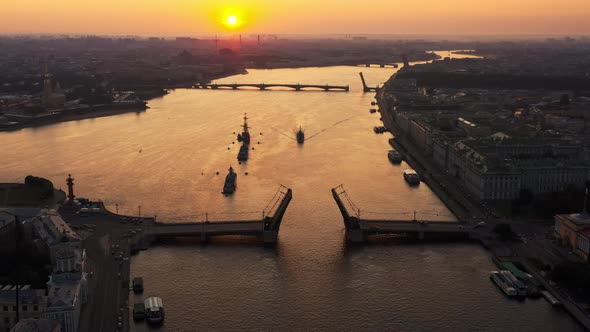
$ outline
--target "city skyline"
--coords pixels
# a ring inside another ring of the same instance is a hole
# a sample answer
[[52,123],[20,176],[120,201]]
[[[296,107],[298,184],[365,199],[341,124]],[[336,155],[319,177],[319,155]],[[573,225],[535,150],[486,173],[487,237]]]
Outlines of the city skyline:
[[[439,1],[427,0],[419,2],[397,2],[393,5],[387,0],[375,0],[369,6],[362,2],[336,3],[332,1],[319,3],[309,0],[288,0],[276,3],[267,0],[198,2],[181,0],[174,0],[165,2],[154,0],[129,0],[122,3],[112,0],[85,2],[69,0],[27,0],[17,3],[3,2],[0,6],[0,12],[4,13],[4,18],[0,24],[0,34],[87,34],[110,35],[151,35],[158,36],[199,35],[231,33],[260,33],[312,35],[323,34],[388,34],[451,35],[579,35],[590,34],[590,4],[584,0],[568,0],[557,2],[551,0],[479,1],[475,7],[472,1],[464,0]],[[226,25],[228,16],[236,16],[238,23],[231,26]],[[379,10],[379,8],[393,8],[389,10]]]

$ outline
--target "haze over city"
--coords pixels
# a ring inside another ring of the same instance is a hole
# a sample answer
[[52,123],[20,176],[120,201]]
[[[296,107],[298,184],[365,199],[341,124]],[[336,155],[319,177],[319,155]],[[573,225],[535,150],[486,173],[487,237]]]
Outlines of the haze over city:
[[[1,1],[0,12],[3,18],[0,22],[0,32],[4,34],[70,34],[188,36],[219,33],[224,32],[323,35],[328,34],[463,35],[581,35],[590,33],[590,3],[586,0],[432,0],[412,1],[390,0],[359,1],[269,0],[218,0],[214,1],[160,0],[112,0],[90,1],[68,0],[25,0],[21,1]],[[239,27],[228,29],[223,23],[228,15],[236,15],[239,20]]]

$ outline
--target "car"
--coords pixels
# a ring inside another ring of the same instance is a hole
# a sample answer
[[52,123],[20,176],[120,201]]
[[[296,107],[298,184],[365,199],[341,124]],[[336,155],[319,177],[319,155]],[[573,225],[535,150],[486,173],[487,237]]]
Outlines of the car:
[[487,224],[483,221],[479,222],[475,225],[475,228],[477,228],[485,226]]
[[141,228],[137,228],[135,231],[139,233],[140,232],[142,232],[142,229]]

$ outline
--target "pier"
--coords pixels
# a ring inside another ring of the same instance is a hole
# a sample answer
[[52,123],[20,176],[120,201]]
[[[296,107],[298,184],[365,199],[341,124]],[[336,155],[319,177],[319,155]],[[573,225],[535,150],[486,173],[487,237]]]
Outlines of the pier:
[[282,83],[274,84],[267,84],[263,83],[259,84],[253,83],[231,83],[229,84],[219,83],[199,84],[201,83],[194,85],[194,88],[199,89],[211,89],[215,90],[220,89],[228,89],[237,90],[243,88],[252,88],[260,90],[265,90],[275,88],[285,88],[292,89],[296,91],[301,91],[310,89],[324,91],[338,91],[349,92],[349,86],[330,85],[328,84],[324,85],[310,84],[280,84]]
[[[426,220],[418,220],[415,218],[411,220],[391,220],[377,219],[373,220],[360,218],[360,211],[350,199],[342,185],[331,190],[334,199],[342,215],[346,233],[346,238],[349,243],[359,244],[367,241],[369,236],[376,235],[401,235],[412,236],[420,240],[431,239],[441,239],[474,238],[479,236],[478,232],[472,227],[456,222],[446,222]],[[351,216],[346,206],[346,202],[354,212]],[[345,201],[341,199],[344,197]]]
[[[158,222],[144,223],[145,232],[143,236],[144,240],[150,242],[158,238],[175,237],[197,237],[204,241],[215,236],[225,236],[229,235],[250,236],[256,237],[266,245],[273,245],[276,243],[280,226],[285,212],[292,198],[292,189],[281,186],[265,210],[262,219],[258,220],[250,220],[238,221],[234,220],[222,221],[211,221],[205,220],[188,223],[162,223]],[[273,213],[268,216],[264,215],[267,213]]]

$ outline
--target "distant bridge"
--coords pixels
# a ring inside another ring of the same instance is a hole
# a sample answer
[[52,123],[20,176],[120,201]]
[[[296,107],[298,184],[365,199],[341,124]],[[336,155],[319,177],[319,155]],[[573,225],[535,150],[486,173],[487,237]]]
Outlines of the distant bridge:
[[[423,220],[419,221],[414,218],[413,220],[369,220],[360,218],[360,211],[349,198],[342,185],[332,189],[332,194],[343,217],[346,233],[346,238],[348,242],[355,243],[365,243],[370,235],[403,234],[412,235],[421,240],[428,238],[470,238],[476,233],[473,228],[457,222],[444,222]],[[340,198],[344,196],[348,203],[355,212],[354,216],[350,215],[346,207],[344,201]]]
[[253,83],[232,83],[228,84],[218,83],[210,83],[208,84],[198,84],[194,85],[194,88],[199,89],[229,89],[236,90],[242,88],[255,88],[261,90],[265,90],[278,87],[281,88],[287,88],[292,89],[296,91],[308,90],[310,89],[328,91],[340,91],[349,92],[349,86],[330,85],[302,84],[267,84],[263,83],[259,84]]
[[397,68],[400,66],[396,63],[367,63],[366,62],[365,67],[378,66],[381,68],[387,68],[385,67],[393,68]]
[[144,236],[151,240],[161,237],[197,237],[204,241],[213,236],[236,235],[253,236],[263,241],[265,245],[273,245],[276,243],[280,226],[285,212],[292,198],[292,190],[286,187],[281,186],[267,207],[269,212],[275,211],[271,216],[264,216],[264,211],[262,220],[234,221],[217,221],[211,222],[207,220],[197,222],[185,223],[161,223],[155,222],[147,225]]

